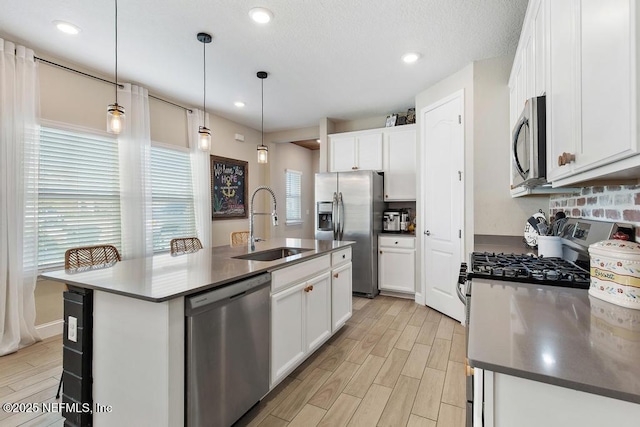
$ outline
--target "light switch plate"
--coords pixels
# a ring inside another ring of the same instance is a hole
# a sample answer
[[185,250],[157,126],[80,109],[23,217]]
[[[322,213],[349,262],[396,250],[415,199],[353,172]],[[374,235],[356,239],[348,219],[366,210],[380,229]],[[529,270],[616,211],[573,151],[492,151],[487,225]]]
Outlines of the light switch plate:
[[77,318],[73,317],[74,316],[69,316],[68,319],[68,337],[69,341],[76,342],[77,342]]

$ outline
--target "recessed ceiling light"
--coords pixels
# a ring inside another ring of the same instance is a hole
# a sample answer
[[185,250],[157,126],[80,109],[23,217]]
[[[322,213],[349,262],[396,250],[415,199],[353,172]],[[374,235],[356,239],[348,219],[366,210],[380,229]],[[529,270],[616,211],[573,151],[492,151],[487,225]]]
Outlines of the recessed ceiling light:
[[259,7],[255,7],[257,8],[252,8],[249,12],[249,17],[256,22],[261,24],[265,24],[269,22],[273,17],[273,13],[269,10],[265,8]]
[[74,35],[78,34],[81,30],[79,27],[73,24],[67,22],[61,21],[53,21],[53,23],[59,31],[60,31],[66,34]]
[[238,101],[234,102],[234,105],[238,108],[243,108],[245,105],[245,103],[241,101]]
[[417,61],[420,57],[420,54],[418,53],[412,52],[410,53],[405,53],[407,54],[403,55],[402,60],[406,63],[413,63]]

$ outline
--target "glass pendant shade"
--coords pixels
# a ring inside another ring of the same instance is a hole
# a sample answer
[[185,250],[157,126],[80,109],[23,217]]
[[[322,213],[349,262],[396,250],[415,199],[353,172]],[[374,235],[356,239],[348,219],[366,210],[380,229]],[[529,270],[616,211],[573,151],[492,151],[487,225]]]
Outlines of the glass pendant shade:
[[211,134],[210,130],[206,127],[202,126],[199,127],[198,137],[199,145],[199,149],[206,152],[210,151],[211,141]]
[[257,147],[257,160],[259,164],[264,164],[268,163],[268,149],[265,145],[261,145]]
[[121,106],[116,103],[109,105],[107,111],[107,129],[108,133],[115,134],[120,134],[124,128],[125,122],[125,109]]
[[268,148],[264,144],[264,79],[268,78],[268,73],[264,71],[257,72],[257,76],[261,81],[261,144],[257,148],[257,160],[259,164],[264,164],[268,163]]

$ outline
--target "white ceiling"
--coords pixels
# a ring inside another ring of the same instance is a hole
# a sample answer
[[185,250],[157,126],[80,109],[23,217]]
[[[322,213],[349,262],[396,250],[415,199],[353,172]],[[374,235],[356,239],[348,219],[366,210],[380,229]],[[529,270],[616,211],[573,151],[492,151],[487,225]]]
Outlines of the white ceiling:
[[[207,110],[223,117],[260,130],[260,81],[255,74],[259,70],[270,72],[264,83],[265,132],[315,126],[322,117],[349,120],[403,111],[413,105],[416,94],[472,61],[513,53],[516,47],[528,0],[125,0],[120,0],[118,6],[119,80],[142,84],[153,94],[189,106],[202,107],[203,83],[203,45],[195,39],[198,32],[209,32],[214,40],[207,47]],[[0,0],[0,34],[7,39],[25,44],[41,55],[50,55],[112,76],[114,64],[114,2],[102,0]],[[256,25],[248,16],[249,9],[258,6],[268,7],[275,17],[268,25]],[[51,22],[55,20],[69,21],[83,29],[77,36],[64,35]],[[412,66],[403,63],[400,56],[409,51],[421,52],[422,58]],[[239,109],[232,104],[237,100],[245,101],[246,107]]]

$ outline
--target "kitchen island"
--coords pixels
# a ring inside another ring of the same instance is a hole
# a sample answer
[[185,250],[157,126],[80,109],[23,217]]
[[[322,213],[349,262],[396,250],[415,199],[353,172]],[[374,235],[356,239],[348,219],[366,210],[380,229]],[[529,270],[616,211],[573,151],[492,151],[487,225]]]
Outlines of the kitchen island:
[[[305,249],[301,253],[270,261],[260,261],[236,258],[249,254],[248,246],[204,248],[198,252],[176,256],[166,254],[140,259],[125,260],[107,268],[79,272],[57,271],[43,274],[47,279],[61,281],[73,286],[93,290],[93,401],[97,404],[110,406],[113,410],[93,413],[93,426],[111,425],[166,426],[184,425],[185,416],[185,297],[216,288],[262,273],[272,273],[273,281],[272,294],[292,289],[319,276],[326,277],[325,284],[332,285],[329,274],[340,284],[348,286],[348,294],[342,293],[341,299],[348,297],[348,305],[341,301],[332,306],[340,306],[342,311],[338,319],[331,319],[332,300],[327,301],[329,328],[308,350],[278,371],[278,381],[282,378],[341,327],[350,315],[351,287],[351,242],[275,238],[257,243],[255,253],[281,248]],[[282,358],[286,351],[276,353]],[[278,383],[272,379],[271,388]]]
[[620,307],[587,295],[587,290],[479,279],[473,279],[468,350],[469,364],[476,368],[476,373],[484,371],[484,426],[567,426],[638,425],[640,415],[640,311]]

